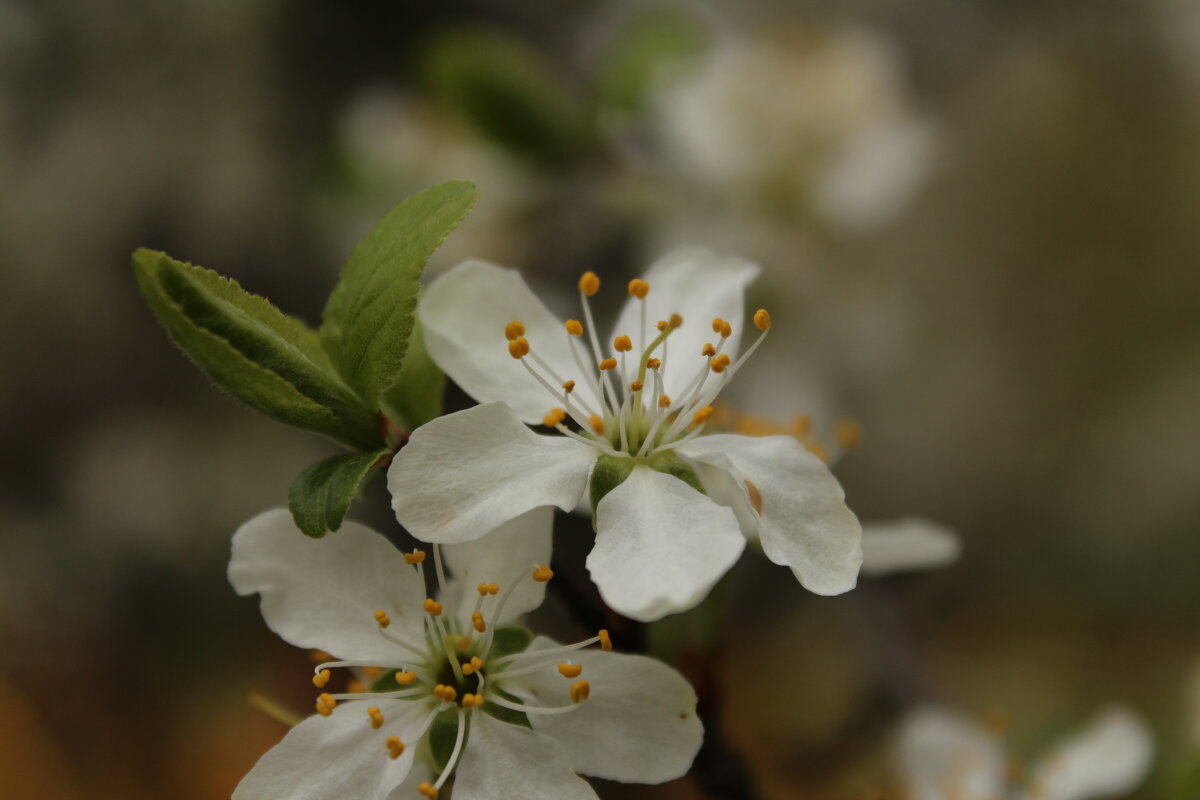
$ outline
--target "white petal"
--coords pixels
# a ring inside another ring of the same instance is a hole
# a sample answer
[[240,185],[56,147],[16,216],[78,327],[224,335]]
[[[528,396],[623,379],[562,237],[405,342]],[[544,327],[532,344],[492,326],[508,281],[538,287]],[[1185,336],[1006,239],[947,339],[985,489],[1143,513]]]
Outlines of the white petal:
[[598,453],[594,449],[566,437],[535,434],[521,423],[511,408],[502,403],[490,403],[438,418],[418,429],[394,459],[387,476],[397,518],[418,539],[442,543],[459,543],[474,540],[531,509],[552,505],[570,511],[582,497],[590,468]]
[[948,528],[923,518],[911,517],[887,522],[869,523],[863,526],[862,543],[864,556],[861,570],[862,574],[879,575],[945,566],[958,560],[961,550],[960,538]]
[[937,708],[923,708],[910,713],[902,723],[898,743],[898,762],[911,800],[960,800],[964,798],[995,800],[1005,797],[1005,764],[1003,751],[995,739],[961,715]]
[[[582,677],[590,682],[590,696],[577,710],[562,714],[528,716],[535,730],[555,738],[571,757],[573,768],[579,773],[622,782],[660,783],[686,774],[703,740],[703,727],[696,714],[697,695],[680,673],[657,660],[643,656],[587,649],[571,654],[571,661],[583,666]],[[530,705],[559,706],[569,703],[569,682],[551,664],[544,670],[504,682],[502,675],[496,677],[502,689],[514,692]],[[539,636],[526,653],[557,646],[552,640]]]
[[755,489],[761,502],[758,531],[764,552],[772,562],[789,566],[803,585],[817,594],[830,595],[848,591],[855,586],[862,558],[861,527],[856,517],[845,505],[843,491],[824,463],[790,436],[751,437],[727,434],[700,437],[677,450],[681,456],[725,468],[742,484],[751,505],[757,505],[748,485]]
[[241,526],[235,534],[227,577],[240,595],[261,594],[261,611],[268,626],[282,638],[298,647],[323,649],[343,659],[392,664],[403,651],[381,637],[373,613],[384,609],[392,621],[388,632],[408,642],[423,643],[422,601],[425,592],[412,568],[407,566],[398,550],[385,537],[353,522],[345,522],[341,529],[317,540],[304,535],[295,526],[287,509],[275,509],[258,515]]
[[734,514],[675,477],[643,467],[636,467],[625,481],[601,500],[597,509],[597,533],[595,545],[585,563],[605,602],[619,613],[645,623],[695,606],[737,559],[746,545]]
[[505,326],[515,319],[523,323],[530,346],[564,379],[577,380],[575,392],[594,408],[598,406],[587,382],[578,372],[562,321],[552,314],[529,288],[517,272],[472,259],[457,266],[430,284],[418,308],[428,350],[433,359],[458,385],[479,402],[505,401],[528,423],[539,423],[548,410],[561,405],[528,372],[524,366],[508,354]]
[[527,512],[475,541],[442,547],[442,552],[452,576],[447,590],[456,615],[461,619],[468,619],[479,597],[476,587],[481,583],[494,582],[505,588],[514,579],[520,581],[504,606],[502,617],[496,619],[486,618],[488,624],[504,624],[540,606],[544,598],[546,584],[529,578],[534,565],[548,564],[551,556],[553,507],[543,506]]
[[1100,713],[1082,730],[1062,742],[1034,769],[1029,786],[1029,796],[1044,800],[1089,800],[1119,796],[1135,788],[1145,777],[1151,765],[1154,747],[1151,735],[1144,723],[1130,709],[1110,708]]
[[574,773],[563,750],[553,739],[523,727],[502,722],[482,712],[473,712],[468,742],[457,771],[454,792],[455,800],[497,800],[501,798],[520,798],[524,800],[599,800],[591,787]]
[[700,354],[705,343],[720,341],[710,325],[716,316],[730,322],[733,332],[723,351],[736,359],[744,321],[744,288],[758,274],[759,266],[737,257],[718,255],[706,249],[691,247],[672,251],[656,261],[643,277],[651,286],[645,301],[628,300],[613,329],[613,336],[629,335],[640,353],[640,303],[646,303],[647,342],[658,334],[654,324],[678,312],[684,319],[684,326],[668,337],[668,357],[662,368],[665,392],[674,399],[682,400],[682,392],[706,361]]
[[[427,711],[421,704],[395,701],[375,702],[384,715],[385,723],[378,731],[372,728],[365,701],[340,704],[329,717],[313,716],[293,727],[282,741],[264,755],[238,785],[231,800],[338,800],[345,797],[381,800],[405,780],[412,764],[417,743],[413,737]],[[385,741],[393,734],[408,746],[399,758],[391,760]]]

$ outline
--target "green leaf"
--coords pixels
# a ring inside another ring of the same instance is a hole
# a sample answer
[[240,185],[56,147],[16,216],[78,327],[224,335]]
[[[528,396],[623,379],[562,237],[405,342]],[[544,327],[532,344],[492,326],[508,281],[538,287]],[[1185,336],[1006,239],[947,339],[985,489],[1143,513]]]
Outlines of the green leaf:
[[332,371],[314,332],[297,319],[283,314],[263,298],[246,292],[236,283],[211,271],[172,259],[161,252],[139,249],[133,255],[134,276],[151,308],[176,344],[219,386],[261,412],[288,424],[322,434],[357,449],[376,449],[382,442],[375,410],[366,406]]
[[427,53],[426,68],[433,92],[479,132],[518,156],[549,166],[560,166],[578,156],[588,144],[590,135],[589,111],[580,101],[576,90],[561,79],[562,70],[545,60],[531,47],[515,38],[495,32],[474,31],[455,33],[436,42]]
[[339,529],[351,503],[391,450],[386,447],[372,451],[335,456],[314,464],[299,474],[289,489],[289,509],[298,528],[308,536],[318,538]]
[[401,369],[413,327],[421,275],[428,258],[469,212],[479,194],[473,184],[455,180],[427,189],[408,199],[388,213],[355,248],[323,312],[320,341],[341,378],[373,409],[379,407],[382,393],[392,385]]
[[383,396],[382,406],[386,414],[410,432],[442,414],[445,376],[426,351],[422,326],[414,319],[415,324],[409,340],[408,349],[402,368],[396,380]]

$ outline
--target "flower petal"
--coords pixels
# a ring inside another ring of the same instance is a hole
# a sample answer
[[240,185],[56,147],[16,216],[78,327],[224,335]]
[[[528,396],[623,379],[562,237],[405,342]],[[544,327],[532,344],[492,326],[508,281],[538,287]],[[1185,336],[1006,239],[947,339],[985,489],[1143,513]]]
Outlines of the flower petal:
[[494,582],[502,586],[515,579],[520,581],[506,602],[501,618],[486,620],[488,624],[504,624],[540,606],[544,598],[546,584],[529,578],[534,565],[548,564],[551,556],[553,507],[541,506],[525,513],[479,539],[466,543],[444,546],[441,552],[452,574],[448,594],[458,617],[467,618],[479,597],[476,587],[481,583]]
[[504,401],[514,408],[524,423],[540,423],[547,410],[561,405],[506,351],[505,325],[516,319],[524,324],[525,335],[534,351],[564,379],[576,379],[575,393],[594,408],[598,406],[587,381],[578,373],[563,322],[550,312],[517,272],[475,259],[458,265],[429,285],[418,309],[428,351],[436,363],[466,392],[481,403]]
[[719,434],[700,437],[677,450],[682,457],[726,468],[741,485],[759,517],[758,533],[764,552],[772,562],[789,566],[803,585],[817,594],[830,595],[848,591],[855,586],[862,558],[861,527],[856,517],[845,505],[843,491],[824,463],[790,436],[751,437],[729,434]]
[[566,437],[538,435],[527,429],[505,403],[489,403],[438,418],[418,429],[394,459],[387,476],[397,519],[418,539],[442,543],[459,543],[477,539],[533,508],[552,505],[570,511],[582,498],[589,470],[597,455],[596,450]]
[[599,800],[592,788],[574,773],[563,750],[554,739],[521,726],[502,722],[484,713],[472,713],[469,738],[457,771],[454,790],[455,800],[495,800],[499,798],[521,798],[525,800]]
[[[660,783],[686,774],[703,740],[703,727],[696,714],[697,695],[680,673],[653,658],[590,649],[571,654],[571,661],[583,667],[583,676],[590,683],[591,697],[570,713],[548,715],[531,714],[529,718],[536,731],[553,737],[566,750],[577,773],[623,782]],[[506,691],[512,691],[530,705],[561,706],[569,702],[569,683],[551,663],[545,669],[504,682],[502,675],[496,677]],[[558,646],[553,640],[539,636],[525,653]]]
[[1136,787],[1146,775],[1152,763],[1154,745],[1150,732],[1137,715],[1125,708],[1115,707],[1101,712],[1082,730],[1059,744],[1034,769],[1029,786],[1029,797],[1047,800],[1087,800],[1123,795]]
[[897,751],[899,766],[911,800],[958,800],[962,798],[1001,798],[1006,796],[1004,755],[997,741],[962,715],[937,708],[923,708],[910,713],[901,726]]
[[737,559],[746,545],[732,510],[721,506],[677,478],[645,467],[635,467],[626,480],[602,499],[597,508],[597,533],[595,545],[585,563],[606,604],[625,616],[645,622],[694,607]]
[[864,555],[861,572],[870,575],[883,575],[891,573],[940,567],[956,562],[962,552],[958,535],[946,527],[919,517],[909,517],[888,522],[869,523],[863,526],[862,543]]
[[[386,700],[376,704],[384,713],[385,723],[380,730],[373,729],[366,711],[368,703],[352,702],[338,705],[329,717],[313,716],[293,727],[280,743],[263,755],[234,791],[231,800],[273,800],[278,797],[293,800],[338,800],[344,797],[381,800],[404,781],[411,767],[416,749],[415,735],[427,711],[421,704]],[[385,741],[393,734],[408,746],[399,758],[391,760]]]
[[323,649],[343,659],[390,664],[396,660],[398,648],[381,637],[373,613],[385,609],[392,622],[388,632],[407,641],[423,642],[422,602],[425,591],[413,569],[406,566],[400,553],[385,537],[355,523],[346,521],[340,530],[320,539],[308,538],[296,528],[287,509],[275,509],[262,513],[242,525],[234,535],[228,578],[239,595],[261,594],[261,611],[268,626],[283,639],[298,647]]
[[613,335],[629,335],[640,353],[644,346],[640,339],[641,302],[646,304],[647,333],[646,345],[657,333],[654,324],[677,313],[684,317],[684,326],[673,332],[667,341],[669,355],[661,369],[665,393],[682,401],[682,392],[705,363],[700,353],[705,343],[720,341],[711,328],[712,319],[719,316],[729,322],[733,331],[723,350],[736,359],[744,318],[744,287],[758,274],[759,266],[737,257],[718,255],[706,249],[691,247],[675,250],[659,258],[643,276],[650,285],[649,293],[643,302],[631,299],[625,304],[613,330]]

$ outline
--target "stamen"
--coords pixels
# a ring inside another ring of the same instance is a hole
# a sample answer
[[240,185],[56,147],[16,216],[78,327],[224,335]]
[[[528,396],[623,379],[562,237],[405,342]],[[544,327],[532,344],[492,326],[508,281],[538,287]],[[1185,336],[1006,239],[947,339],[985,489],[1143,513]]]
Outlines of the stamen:
[[410,565],[418,564],[424,562],[426,555],[425,551],[415,550],[411,553],[407,553],[403,554],[405,562]]
[[630,391],[635,393],[642,391],[644,385],[642,381],[633,381],[630,385]]
[[525,335],[526,330],[523,324],[518,320],[513,320],[505,326],[505,335],[507,340],[512,341]]
[[666,409],[670,407],[671,403],[670,397],[666,394],[662,394],[659,398],[658,403],[658,408]]
[[572,664],[568,662],[563,662],[558,665],[557,669],[562,676],[569,679],[577,678],[583,672],[583,666],[578,664]]
[[[378,729],[383,726],[384,720],[383,715],[378,707],[370,707],[367,711],[371,724],[374,729]],[[396,739],[397,743],[399,741],[398,737],[392,737],[388,740],[389,748],[391,748],[391,739]]]
[[477,590],[481,596],[498,594],[499,589],[498,583],[482,583],[477,588]]
[[701,355],[707,357],[712,357],[716,355],[716,349],[712,343],[707,343],[702,347]]
[[611,651],[613,647],[609,633],[606,629],[600,629],[598,632],[597,637],[601,646],[603,651]]
[[457,692],[455,688],[444,684],[438,684],[434,690],[434,696],[445,702],[453,702],[457,696]]
[[508,348],[511,356],[515,359],[519,360],[525,357],[530,352],[530,345],[525,337],[519,337],[508,343]]
[[313,685],[317,688],[323,688],[328,682],[331,676],[330,670],[326,668],[327,669],[321,669],[318,673],[313,676],[312,681]]
[[668,326],[668,320],[659,320],[656,324],[657,329],[661,332],[666,330]]
[[656,370],[660,368],[661,364],[660,359],[656,358],[649,358],[647,361],[647,367],[652,370]]
[[[543,661],[548,658],[556,659],[562,655],[582,649],[597,643],[601,645],[602,649],[607,651],[612,649],[612,644],[607,631],[603,629],[598,632],[597,636],[572,644],[537,650],[528,650],[501,657],[491,662],[493,669],[517,662],[533,659],[543,660],[542,664],[531,668],[536,670],[549,665],[554,661]],[[507,677],[518,673],[514,671],[504,673]],[[526,672],[526,667],[521,669]]]
[[579,290],[589,297],[595,295],[598,291],[600,287],[600,280],[594,272],[590,271],[586,271],[581,277],[578,284]]
[[693,416],[693,425],[701,425],[709,419],[714,414],[714,408],[711,406],[704,406],[696,411]]
[[719,317],[715,317],[712,322],[712,331],[715,333],[719,333],[722,329],[723,324],[724,326],[724,320]]
[[400,685],[409,686],[414,684],[417,680],[417,675],[415,671],[408,671],[398,670],[395,674],[395,681]]
[[374,611],[374,617],[376,621],[381,628],[387,628],[391,623],[390,619],[385,611],[381,609]]
[[[466,728],[464,717],[464,711],[461,707],[458,711],[457,724],[457,733],[455,745],[444,769],[432,788],[434,793],[430,795],[423,791],[426,797],[436,798],[438,790],[442,787],[453,771],[461,754],[465,738]],[[429,786],[423,782],[417,789],[421,792],[421,786]]]
[[[447,583],[443,566],[440,549],[440,545],[435,543],[433,546],[435,569],[436,576],[440,593],[445,596]],[[441,612],[441,606],[438,604],[438,611],[433,615],[438,616]]]
[[488,629],[482,613],[479,610],[472,613],[471,619],[473,628],[479,633],[484,633]]
[[725,371],[729,367],[731,360],[728,354],[722,353],[713,358],[710,365],[713,372],[719,374]]
[[598,435],[603,435],[605,428],[604,420],[600,416],[592,414],[589,418],[589,423],[593,431]]
[[[405,750],[405,746],[398,736],[391,736],[386,739],[385,743],[389,753],[389,757],[393,760],[399,758]],[[376,725],[373,717],[372,721],[373,727],[377,728],[381,725]],[[380,724],[382,724],[382,719],[380,716]],[[372,711],[377,711],[377,709],[372,709]]]
[[537,707],[509,701],[498,695],[493,695],[490,699],[491,702],[502,707],[528,714],[535,714],[548,715],[566,713],[573,711],[581,707],[579,703],[573,703],[569,705],[556,707]]
[[572,684],[570,688],[570,695],[572,702],[578,704],[589,698],[590,694],[590,684],[586,679],[582,679]]
[[684,320],[682,316],[676,313],[670,314],[669,324],[672,329],[676,329],[682,326]]
[[417,788],[418,792],[430,800],[436,800],[439,791],[433,786],[427,782],[422,781]]
[[547,582],[552,578],[554,574],[550,567],[545,565],[540,565],[532,571],[532,578],[538,582]]
[[756,327],[761,331],[766,331],[772,326],[772,321],[769,313],[764,309],[758,309],[753,316],[753,321]]
[[863,434],[861,425],[855,421],[850,419],[844,419],[839,421],[835,424],[834,433],[834,440],[844,449],[851,449],[861,444]]
[[617,365],[617,361],[614,357],[609,357],[604,359],[598,364],[598,368],[602,371],[606,372],[615,369]]
[[427,598],[423,604],[423,610],[435,617],[440,616],[442,612],[443,608],[441,603],[433,600],[432,598]]
[[547,412],[543,418],[543,426],[552,428],[563,422],[567,415],[565,409],[559,408],[555,408]]
[[561,388],[567,393],[570,394],[574,389],[576,384],[574,380],[568,380],[563,383]]
[[484,661],[477,656],[473,656],[470,661],[462,663],[462,670],[464,675],[470,675],[481,669],[484,665]]
[[472,708],[482,706],[485,701],[482,693],[474,694],[468,693],[463,695],[462,704],[463,708]]
[[315,705],[316,711],[323,716],[330,716],[337,702],[331,694],[327,693],[323,693],[318,696]]
[[629,295],[638,299],[643,299],[647,296],[650,286],[646,281],[639,279],[632,279],[627,286]]
[[463,651],[467,650],[471,646],[472,642],[471,637],[463,635],[465,636],[458,636],[455,641],[456,646],[458,650]]
[[365,692],[368,686],[363,681],[357,680],[350,680],[347,684],[347,691],[353,693]]
[[617,336],[614,340],[614,349],[618,352],[627,352],[632,351],[633,347],[632,341],[629,336],[621,335],[623,336]]
[[565,322],[565,329],[571,336],[582,337],[584,331],[582,325],[578,320],[570,319]]

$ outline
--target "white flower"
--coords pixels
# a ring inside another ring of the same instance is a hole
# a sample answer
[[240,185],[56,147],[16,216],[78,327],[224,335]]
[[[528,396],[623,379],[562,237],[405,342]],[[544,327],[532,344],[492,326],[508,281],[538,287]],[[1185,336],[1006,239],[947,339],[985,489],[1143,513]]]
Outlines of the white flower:
[[[748,535],[757,538],[770,561],[791,567],[804,587],[821,594],[838,594],[854,587],[861,558],[859,522],[846,506],[842,489],[823,463],[790,436],[755,438],[729,434],[702,435],[715,398],[764,338],[771,319],[762,309],[753,316],[760,335],[737,359],[743,319],[743,287],[758,273],[754,264],[688,248],[667,255],[629,285],[630,297],[616,323],[610,349],[598,340],[587,298],[599,288],[599,278],[588,272],[579,282],[584,321],[561,322],[534,296],[517,273],[475,260],[461,264],[430,286],[419,310],[429,351],[441,368],[483,405],[437,419],[416,431],[389,468],[388,482],[398,520],[420,539],[448,544],[473,540],[532,508],[551,505],[572,510],[589,487],[598,536],[586,564],[605,602],[622,614],[646,622],[696,605],[739,557]],[[562,436],[538,435],[525,426],[536,422],[556,428]]]
[[921,517],[907,517],[891,521],[864,524],[862,539],[864,557],[861,573],[868,575],[878,575],[948,566],[960,557],[961,545],[957,534],[943,526]]
[[1114,706],[1097,714],[1083,729],[1058,743],[1035,765],[1022,785],[1013,787],[1008,779],[1008,764],[999,740],[958,713],[936,708],[924,708],[911,713],[902,725],[898,746],[899,767],[911,800],[1096,800],[1118,796],[1135,788],[1147,774],[1153,758],[1153,741],[1143,722],[1131,711]]
[[[313,684],[324,689],[336,667],[384,669],[367,692],[322,693],[316,702],[319,714],[298,724],[256,764],[235,790],[233,800],[302,800],[434,798],[451,778],[456,800],[520,797],[532,800],[595,800],[596,794],[576,772],[619,781],[657,783],[685,774],[703,738],[693,690],[677,672],[650,658],[612,653],[607,633],[567,647],[504,623],[540,604],[551,572],[538,564],[549,557],[551,509],[530,511],[481,542],[433,549],[440,600],[426,598],[422,551],[402,554],[382,536],[352,522],[324,540],[301,536],[284,508],[263,513],[243,525],[235,535],[228,577],[239,594],[261,593],[261,610],[269,627],[293,645],[335,652],[343,659],[317,665]],[[599,642],[602,651],[581,649]],[[447,584],[445,567],[456,577]]]

